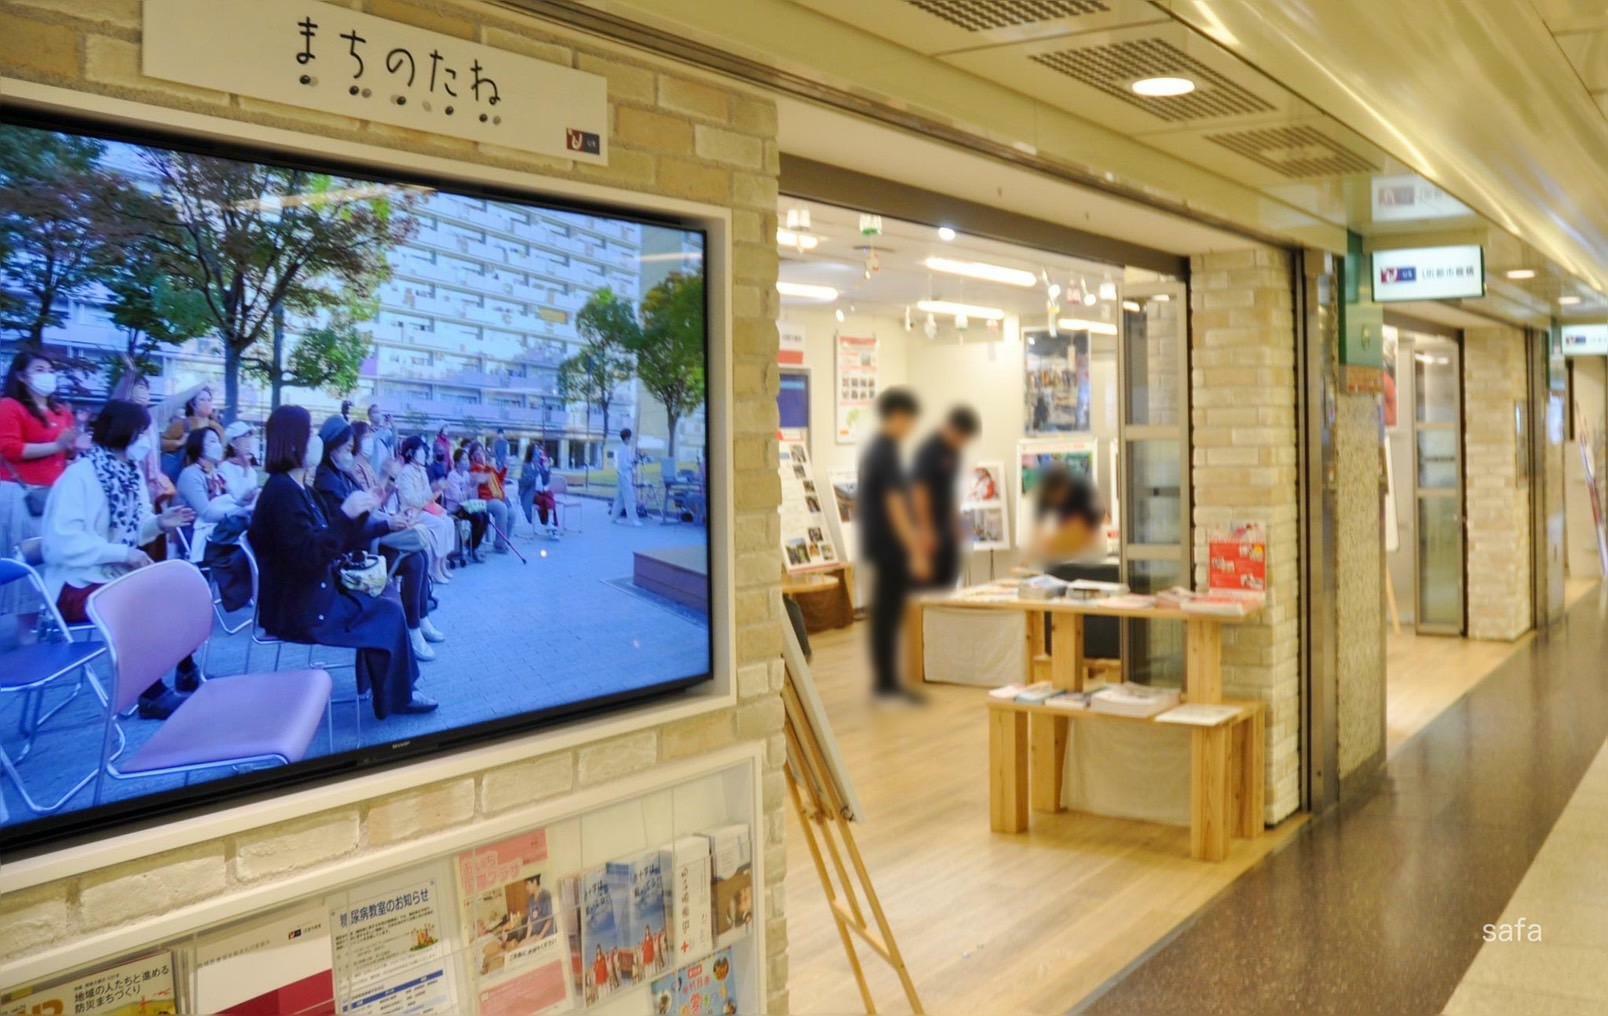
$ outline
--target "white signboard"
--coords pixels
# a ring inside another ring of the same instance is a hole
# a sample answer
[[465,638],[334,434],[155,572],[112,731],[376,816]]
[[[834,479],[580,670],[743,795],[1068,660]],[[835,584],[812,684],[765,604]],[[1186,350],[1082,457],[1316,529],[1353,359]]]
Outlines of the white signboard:
[[1567,324],[1562,327],[1562,352],[1566,356],[1608,355],[1608,324]]
[[1401,249],[1375,251],[1372,256],[1373,299],[1378,302],[1483,297],[1485,292],[1483,250],[1478,244],[1442,247]]
[[588,163],[607,164],[607,91],[605,78],[313,0],[145,0],[142,67],[146,76],[367,120]]
[[1471,216],[1471,209],[1429,181],[1414,174],[1399,175],[1373,178],[1371,182],[1371,201],[1372,219],[1376,222],[1416,221]]

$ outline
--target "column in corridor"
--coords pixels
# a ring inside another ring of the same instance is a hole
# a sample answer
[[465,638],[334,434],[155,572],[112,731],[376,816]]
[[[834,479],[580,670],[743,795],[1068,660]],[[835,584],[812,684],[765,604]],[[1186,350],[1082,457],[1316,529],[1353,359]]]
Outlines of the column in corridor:
[[1192,449],[1196,582],[1206,582],[1207,541],[1214,530],[1236,524],[1263,523],[1268,533],[1268,604],[1253,623],[1228,627],[1224,636],[1224,692],[1232,698],[1257,698],[1269,702],[1266,820],[1276,822],[1299,808],[1299,554],[1297,532],[1297,459],[1295,341],[1291,263],[1287,252],[1260,248],[1198,255],[1191,259]]
[[1513,640],[1532,627],[1531,529],[1529,511],[1530,480],[1519,474],[1519,454],[1515,407],[1524,405],[1528,394],[1524,334],[1508,325],[1466,330],[1463,353],[1465,441],[1465,507],[1467,550],[1468,637],[1480,639]]

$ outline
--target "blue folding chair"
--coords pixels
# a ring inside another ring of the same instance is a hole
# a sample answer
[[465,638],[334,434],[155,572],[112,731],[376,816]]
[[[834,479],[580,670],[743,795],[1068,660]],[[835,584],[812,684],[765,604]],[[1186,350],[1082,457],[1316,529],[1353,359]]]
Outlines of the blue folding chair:
[[[22,699],[22,711],[17,728],[23,743],[14,758],[0,742],[0,767],[13,782],[26,806],[37,814],[51,814],[94,779],[99,769],[98,764],[53,802],[41,805],[28,790],[17,768],[30,753],[41,727],[76,698],[87,681],[104,708],[109,706],[109,698],[88,664],[107,652],[104,643],[74,642],[72,632],[46,591],[46,586],[36,570],[21,560],[0,557],[0,588],[15,582],[28,582],[36,591],[55,630],[57,640],[41,640],[0,653],[0,694],[18,694]],[[43,707],[44,690],[77,671],[80,676],[70,695],[46,711]]]

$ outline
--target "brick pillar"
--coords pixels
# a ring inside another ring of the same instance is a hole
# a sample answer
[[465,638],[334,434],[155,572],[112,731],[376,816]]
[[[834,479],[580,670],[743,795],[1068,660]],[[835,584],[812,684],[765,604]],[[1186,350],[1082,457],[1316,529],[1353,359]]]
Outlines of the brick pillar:
[[1224,629],[1224,686],[1229,697],[1260,699],[1269,703],[1266,820],[1275,823],[1299,807],[1299,733],[1297,463],[1295,344],[1291,266],[1287,252],[1260,248],[1198,255],[1191,259],[1192,449],[1196,584],[1206,582],[1206,541],[1214,529],[1245,523],[1263,523],[1268,533],[1268,606],[1254,622]]
[[1464,448],[1468,637],[1511,641],[1531,628],[1531,538],[1528,478],[1519,477],[1515,406],[1527,401],[1527,377],[1524,334],[1515,327],[1493,326],[1464,332],[1463,362],[1465,442]]
[[1338,395],[1338,411],[1334,431],[1336,467],[1336,657],[1338,768],[1343,788],[1349,778],[1365,779],[1384,760],[1386,736],[1385,709],[1385,670],[1384,543],[1382,491],[1383,455],[1380,434],[1380,398],[1375,394]]

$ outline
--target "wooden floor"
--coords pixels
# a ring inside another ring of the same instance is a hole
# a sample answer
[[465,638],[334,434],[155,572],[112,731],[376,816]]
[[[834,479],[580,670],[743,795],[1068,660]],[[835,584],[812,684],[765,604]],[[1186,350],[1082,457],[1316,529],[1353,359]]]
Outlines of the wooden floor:
[[[1405,624],[1400,634],[1387,633],[1386,690],[1387,754],[1391,754],[1533,637],[1530,633],[1513,642],[1480,641],[1451,636],[1417,635]],[[1566,604],[1570,606],[1599,587],[1596,580],[1569,580],[1566,585]]]
[[[851,628],[814,636],[812,669],[867,815],[856,833],[928,1012],[936,1014],[1061,1014],[1138,958],[1247,869],[1292,835],[1301,820],[1291,820],[1253,842],[1233,840],[1228,860],[1215,864],[1189,860],[1189,829],[1079,814],[1034,815],[1030,834],[991,834],[987,798],[985,699],[981,689],[929,685],[931,704],[921,709],[878,711],[869,704],[863,622]],[[790,813],[786,886],[792,1010],[802,1014],[844,1014],[864,1011],[796,823]],[[895,977],[869,955],[865,962],[881,1012],[907,1012]]]

